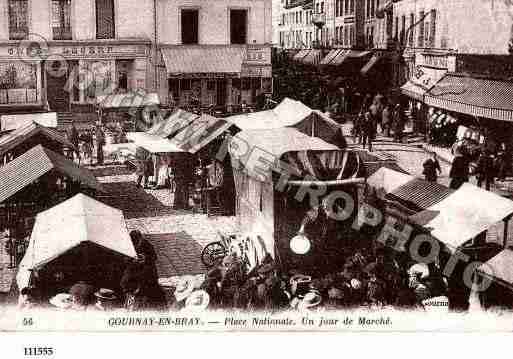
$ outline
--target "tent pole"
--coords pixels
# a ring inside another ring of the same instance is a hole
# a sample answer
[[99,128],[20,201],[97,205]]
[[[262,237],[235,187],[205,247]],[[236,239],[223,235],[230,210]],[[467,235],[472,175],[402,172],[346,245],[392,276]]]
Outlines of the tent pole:
[[509,222],[512,216],[513,215],[510,215],[503,220],[504,224],[503,239],[503,247],[505,248],[507,247],[508,239],[508,228]]

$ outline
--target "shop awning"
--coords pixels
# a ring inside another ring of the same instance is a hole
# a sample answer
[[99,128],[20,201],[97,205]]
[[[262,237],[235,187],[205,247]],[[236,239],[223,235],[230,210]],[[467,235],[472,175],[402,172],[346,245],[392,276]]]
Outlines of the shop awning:
[[334,58],[341,52],[347,50],[339,49],[332,49],[334,50],[330,50],[330,51],[320,62],[321,65],[329,65]]
[[169,76],[176,76],[198,74],[208,74],[237,75],[241,73],[246,51],[245,47],[231,46],[182,46],[184,45],[170,48],[165,48],[161,49],[167,72]]
[[233,124],[229,121],[204,114],[202,114],[200,118],[193,122],[178,133],[171,140],[173,144],[174,144],[185,152],[188,152],[193,154],[203,148],[230,128]]
[[360,72],[361,72],[362,75],[366,75],[382,58],[382,55],[374,54],[371,58],[362,68]]
[[439,202],[431,206],[424,211],[418,213],[410,217],[412,221],[422,226],[429,231],[431,235],[443,243],[452,251],[463,245],[491,226],[497,223],[505,218],[513,212],[513,201],[465,182],[462,187],[452,193]]
[[137,147],[140,147],[151,153],[156,154],[171,153],[184,152],[182,149],[170,140],[166,138],[163,138],[143,132],[131,132],[126,134],[129,140],[134,142]]
[[454,74],[447,74],[426,94],[424,100],[426,104],[447,110],[467,114],[473,116],[506,121],[513,121],[513,83],[509,82],[477,78]]
[[372,51],[367,51],[347,50],[341,50],[332,60],[330,64],[331,65],[335,65],[337,66],[342,64],[348,59],[355,58],[362,58],[372,53],[370,52]]
[[313,49],[309,51],[309,52],[301,61],[302,63],[312,65],[318,65],[320,62],[322,58],[322,51],[317,49]]
[[301,50],[293,56],[293,60],[296,61],[302,61],[302,59],[312,50],[308,49],[303,49]]
[[494,257],[478,268],[479,274],[485,276],[491,280],[496,282],[508,288],[513,290],[513,250],[509,249],[505,249],[499,253]]
[[163,138],[169,138],[175,135],[179,131],[188,125],[195,120],[199,118],[199,115],[192,113],[179,109],[178,109],[172,113],[161,121],[157,123],[149,129],[146,133],[157,136]]
[[0,156],[1,156],[21,144],[33,137],[40,134],[55,142],[62,144],[63,147],[70,148],[74,148],[73,144],[66,139],[61,133],[54,129],[42,126],[34,122],[32,122],[0,137]]
[[92,189],[101,190],[103,189],[101,185],[90,171],[77,165],[73,162],[58,154],[39,145],[38,145],[0,168],[0,203],[11,197],[30,184],[50,171],[55,170],[62,174],[75,180]]
[[144,91],[133,91],[125,93],[115,94],[104,96],[98,96],[97,100],[100,107],[104,109],[131,108],[139,108],[147,106],[158,106],[160,103],[159,97],[157,93],[147,93]]
[[14,130],[27,125],[33,122],[42,126],[47,127],[53,128],[57,128],[57,112],[48,112],[46,113],[17,114],[7,115],[2,115],[0,118],[0,131],[5,131]]
[[420,101],[424,101],[424,95],[427,91],[427,89],[410,81],[407,81],[400,89],[402,94],[417,100]]

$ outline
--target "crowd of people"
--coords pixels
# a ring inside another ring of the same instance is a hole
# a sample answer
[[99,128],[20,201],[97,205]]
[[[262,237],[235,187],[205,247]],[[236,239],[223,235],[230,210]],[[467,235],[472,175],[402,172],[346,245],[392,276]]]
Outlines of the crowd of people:
[[372,141],[374,140],[379,129],[384,136],[390,137],[392,130],[394,141],[403,142],[403,134],[406,121],[405,122],[404,110],[400,102],[395,104],[388,100],[383,95],[379,94],[374,96],[367,94],[364,100],[359,113],[354,121],[353,128],[353,133],[358,143],[361,143],[364,149],[368,145],[369,151],[372,151]]

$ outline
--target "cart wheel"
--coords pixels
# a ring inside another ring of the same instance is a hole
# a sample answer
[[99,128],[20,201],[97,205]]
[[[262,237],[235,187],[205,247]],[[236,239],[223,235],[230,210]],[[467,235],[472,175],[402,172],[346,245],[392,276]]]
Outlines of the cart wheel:
[[226,255],[226,249],[221,242],[214,242],[207,245],[203,250],[201,254],[201,260],[204,265],[208,268],[210,268],[221,262]]

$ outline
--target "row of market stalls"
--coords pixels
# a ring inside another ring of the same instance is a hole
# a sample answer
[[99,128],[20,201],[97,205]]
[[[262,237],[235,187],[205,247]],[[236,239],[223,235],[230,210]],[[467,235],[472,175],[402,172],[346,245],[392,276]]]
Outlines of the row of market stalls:
[[[72,196],[77,193],[82,192],[93,195],[104,190],[91,171],[76,164],[73,160],[72,154],[77,150],[56,128],[55,117],[45,113],[43,114],[21,115],[19,121],[12,115],[1,118],[2,130],[0,137],[0,230],[8,238],[12,265],[23,255],[23,244],[27,233],[31,231],[35,215],[39,212]],[[21,250],[17,251],[18,246]]]
[[[339,125],[321,112],[313,110],[297,101],[285,99],[275,109],[223,118],[218,118],[205,114],[194,114],[181,110],[177,110],[145,132],[135,132],[127,134],[136,162],[151,159],[154,170],[154,180],[158,181],[159,171],[171,168],[174,172],[174,178],[179,194],[182,187],[188,187],[190,182],[197,182],[194,189],[203,200],[205,211],[210,202],[227,202],[211,206],[220,207],[223,213],[230,214],[234,212],[233,190],[233,176],[227,149],[228,139],[243,130],[293,128],[307,136],[321,138],[339,148],[345,148],[345,139]],[[178,209],[186,205],[186,199],[180,193],[176,198]],[[197,172],[201,173],[202,177],[194,179]],[[126,148],[126,144],[119,146]]]
[[[511,308],[513,304],[511,291],[512,287],[511,269],[513,265],[508,235],[509,223],[513,213],[513,201],[470,184],[466,183],[457,190],[450,189],[440,184],[429,182],[386,168],[381,168],[367,179],[367,184],[380,191],[380,197],[384,204],[385,213],[397,219],[402,225],[407,224],[413,227],[412,239],[416,234],[428,234],[439,242],[441,250],[439,257],[440,268],[444,268],[454,253],[462,253],[468,256],[469,260],[457,264],[453,273],[449,275],[449,302],[455,309],[465,309],[469,304],[469,297],[474,294],[463,282],[465,269],[468,264],[476,261],[483,264],[476,268],[474,276],[485,276],[492,280],[492,285],[479,297],[483,307],[501,306]],[[475,281],[480,282],[476,277]]]

